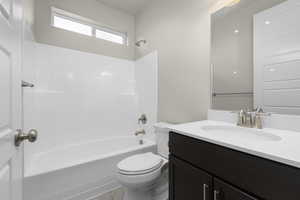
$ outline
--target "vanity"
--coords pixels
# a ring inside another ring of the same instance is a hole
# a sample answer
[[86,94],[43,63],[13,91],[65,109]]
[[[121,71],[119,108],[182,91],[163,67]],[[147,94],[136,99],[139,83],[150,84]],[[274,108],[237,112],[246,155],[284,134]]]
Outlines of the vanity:
[[169,141],[170,154],[169,158],[170,164],[170,200],[300,200],[300,77],[300,57],[299,0],[243,0],[239,1],[231,1],[231,3],[211,14],[211,109],[217,111],[208,115],[208,121],[202,121],[174,126],[171,130]]
[[[243,128],[227,123],[212,121],[202,121],[176,126],[170,133],[170,138],[169,142],[170,152],[170,200],[188,200],[192,199],[203,200],[300,200],[300,152],[297,148],[297,143],[293,140],[300,139],[299,133],[288,131],[282,131],[275,129],[263,129],[263,130]],[[290,142],[289,146],[285,145]]]

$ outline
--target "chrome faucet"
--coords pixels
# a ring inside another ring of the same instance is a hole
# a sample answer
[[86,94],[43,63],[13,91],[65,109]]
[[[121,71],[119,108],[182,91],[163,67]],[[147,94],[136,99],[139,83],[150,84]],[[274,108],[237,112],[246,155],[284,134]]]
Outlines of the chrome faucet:
[[[135,136],[141,136],[139,135],[143,136],[146,135],[146,131],[143,129],[139,130],[138,129],[135,133]],[[139,142],[141,145],[145,143],[144,142],[143,139],[140,139]]]
[[255,128],[259,129],[263,129],[263,117],[266,116],[271,116],[271,113],[269,113],[263,112],[265,111],[261,108],[257,108],[255,114]]
[[245,113],[245,122],[244,126],[249,128],[253,128],[255,125],[255,112],[251,111],[248,109],[247,110]]
[[238,119],[237,126],[251,128],[263,129],[263,116],[268,116],[272,115],[269,113],[265,113],[262,108],[258,108],[252,111],[248,109],[246,111],[242,109],[239,113],[238,111]]
[[237,126],[251,128],[253,128],[254,121],[253,112],[251,112],[248,108],[246,111],[243,109],[241,110],[237,113],[238,115]]
[[143,135],[147,134],[146,133],[144,129],[140,130],[139,130],[135,132],[135,136]]
[[[244,125],[246,120],[245,117],[245,111],[243,110],[239,111],[241,112],[236,112],[238,115],[238,119],[237,126],[243,126]],[[235,113],[234,111],[233,113]]]

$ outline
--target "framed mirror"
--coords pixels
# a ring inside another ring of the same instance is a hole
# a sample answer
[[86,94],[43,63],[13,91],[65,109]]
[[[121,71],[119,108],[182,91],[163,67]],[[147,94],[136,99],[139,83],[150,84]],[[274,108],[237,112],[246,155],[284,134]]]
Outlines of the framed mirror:
[[271,112],[283,114],[300,114],[300,25],[299,21],[300,17],[300,0],[240,0],[229,4],[211,15],[211,54],[212,100],[211,105],[212,109],[225,110],[232,110],[262,108],[267,112]]

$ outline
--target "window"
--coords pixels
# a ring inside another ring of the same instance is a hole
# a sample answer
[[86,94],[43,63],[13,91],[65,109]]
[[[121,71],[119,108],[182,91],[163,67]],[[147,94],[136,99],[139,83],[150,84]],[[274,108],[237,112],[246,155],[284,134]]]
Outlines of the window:
[[124,38],[122,36],[114,34],[115,33],[111,33],[101,30],[97,29],[96,32],[96,38],[98,38],[113,42],[121,44],[124,44]]
[[66,19],[62,17],[56,16],[54,16],[53,22],[53,26],[70,31],[71,31],[82,34],[90,36],[92,36],[92,27],[87,25],[82,24],[71,20]]
[[63,10],[52,7],[52,26],[62,29],[74,32],[88,36],[100,39],[119,44],[123,45],[127,45],[127,34],[99,25],[93,21],[71,13],[69,13]]

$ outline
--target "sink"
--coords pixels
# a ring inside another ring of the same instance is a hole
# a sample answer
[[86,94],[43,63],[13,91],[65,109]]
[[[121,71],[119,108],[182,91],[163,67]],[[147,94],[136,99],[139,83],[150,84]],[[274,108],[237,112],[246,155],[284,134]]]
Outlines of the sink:
[[278,136],[271,133],[266,132],[262,130],[246,128],[234,126],[203,126],[202,129],[203,130],[211,134],[213,134],[217,136],[228,137],[233,138],[233,137],[245,140],[264,141],[280,141],[282,138]]

